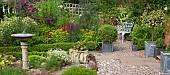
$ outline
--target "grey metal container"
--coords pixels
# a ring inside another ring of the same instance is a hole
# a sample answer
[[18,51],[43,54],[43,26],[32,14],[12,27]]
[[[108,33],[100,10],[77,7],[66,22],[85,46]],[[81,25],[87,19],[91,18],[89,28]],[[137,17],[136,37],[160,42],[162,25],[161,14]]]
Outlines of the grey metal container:
[[113,52],[113,43],[106,42],[102,42],[102,52]]
[[160,61],[162,62],[160,62],[161,72],[162,74],[166,74],[170,75],[170,52],[165,51],[161,51],[161,57]]
[[154,49],[156,48],[156,44],[155,41],[145,41],[145,57],[154,57]]
[[138,51],[138,45],[132,45],[132,51]]
[[157,58],[158,54],[159,56],[161,51],[165,51],[165,49],[164,48],[155,48],[154,51],[154,57]]

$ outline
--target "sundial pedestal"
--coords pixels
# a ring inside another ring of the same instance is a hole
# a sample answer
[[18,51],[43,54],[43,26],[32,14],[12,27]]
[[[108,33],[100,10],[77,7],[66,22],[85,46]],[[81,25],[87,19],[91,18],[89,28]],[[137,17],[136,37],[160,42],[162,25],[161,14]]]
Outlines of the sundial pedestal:
[[29,69],[28,62],[28,45],[27,41],[29,40],[34,36],[36,35],[34,34],[29,34],[23,33],[25,34],[21,33],[23,34],[17,33],[19,34],[12,34],[11,36],[21,41],[20,44],[21,44],[22,52],[22,69]]
[[22,62],[23,67],[21,68],[26,69],[28,69],[29,68],[28,63],[28,45],[27,41],[21,41],[20,44],[21,42],[22,54],[22,60],[23,64]]

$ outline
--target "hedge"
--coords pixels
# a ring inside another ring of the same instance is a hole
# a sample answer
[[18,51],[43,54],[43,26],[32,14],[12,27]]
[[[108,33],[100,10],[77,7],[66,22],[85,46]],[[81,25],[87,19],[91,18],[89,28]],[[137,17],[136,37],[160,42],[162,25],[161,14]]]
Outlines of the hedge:
[[[61,48],[62,49],[66,51],[67,51],[71,48],[73,48],[73,46],[77,43],[56,43],[54,44],[42,44],[31,46],[28,47],[28,52],[46,52],[51,49]],[[0,51],[1,53],[6,52],[21,52],[21,47],[19,46],[12,46],[14,47],[8,46],[10,47],[0,47]],[[93,42],[87,42],[85,45],[91,50],[95,50],[96,48],[96,46],[94,46],[99,44],[98,42],[97,44]]]
[[[22,52],[7,52],[4,54],[11,55],[12,55],[18,59],[21,59],[22,57]],[[43,56],[47,56],[47,52],[28,52],[28,55],[36,55]]]

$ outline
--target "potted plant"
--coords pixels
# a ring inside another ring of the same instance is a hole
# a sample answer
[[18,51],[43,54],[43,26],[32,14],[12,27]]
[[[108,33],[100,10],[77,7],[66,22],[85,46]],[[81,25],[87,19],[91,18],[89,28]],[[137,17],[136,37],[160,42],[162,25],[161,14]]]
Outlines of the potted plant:
[[137,46],[138,42],[138,38],[137,37],[133,37],[132,40],[132,44],[133,42],[132,47],[132,51],[137,51],[138,49],[138,44]]
[[98,35],[100,40],[102,41],[102,52],[112,52],[113,50],[113,42],[115,42],[116,41],[118,36],[118,32],[116,28],[114,26],[107,24],[103,25],[102,27],[100,27],[98,31],[99,35]]
[[160,56],[160,51],[164,51],[165,49],[165,40],[161,38],[158,38],[156,41],[156,48],[154,50],[154,55],[155,59],[159,54]]
[[88,48],[84,45],[87,43],[83,42],[77,42],[73,47],[72,49],[69,49],[69,54],[71,58],[71,60],[75,63],[86,63],[86,57],[88,54]]
[[151,32],[152,36],[152,41],[145,41],[145,56],[148,56],[146,57],[150,56],[154,56],[154,49],[156,46],[156,44],[154,40],[154,30],[156,26],[160,26],[164,24],[162,23],[165,21],[163,21],[165,13],[164,15],[164,12],[161,10],[154,10],[150,12],[149,13],[145,11],[142,16],[142,24],[145,25],[146,25],[152,28],[152,32],[151,30],[152,34]]

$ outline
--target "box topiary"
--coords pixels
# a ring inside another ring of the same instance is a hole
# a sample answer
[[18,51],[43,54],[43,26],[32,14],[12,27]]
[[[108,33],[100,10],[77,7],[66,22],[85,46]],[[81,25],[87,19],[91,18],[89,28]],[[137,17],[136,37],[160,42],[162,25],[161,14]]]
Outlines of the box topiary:
[[78,67],[72,67],[65,70],[62,74],[63,75],[97,75],[97,72],[94,71],[86,68],[84,68],[80,66]]
[[100,40],[104,42],[113,42],[117,40],[118,32],[117,30],[114,26],[106,24],[104,25],[101,27],[100,27],[98,31],[99,35],[98,35]]
[[44,57],[37,55],[30,55],[28,56],[29,66],[31,68],[40,68],[41,66],[41,64],[44,60],[45,62],[45,57]]

